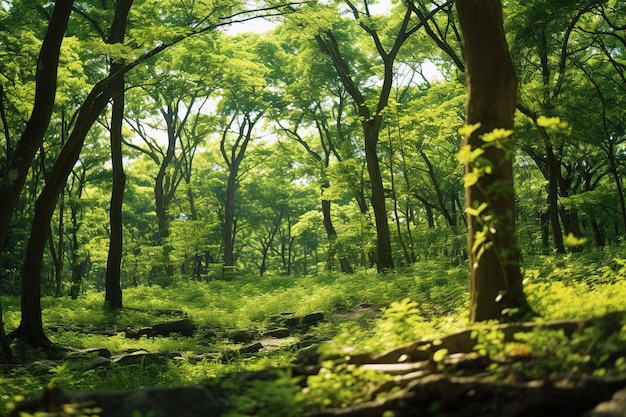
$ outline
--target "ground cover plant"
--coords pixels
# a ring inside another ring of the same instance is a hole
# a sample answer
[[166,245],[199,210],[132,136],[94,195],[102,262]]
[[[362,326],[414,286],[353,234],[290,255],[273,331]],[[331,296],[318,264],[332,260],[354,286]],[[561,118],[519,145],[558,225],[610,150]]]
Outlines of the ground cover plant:
[[[142,286],[125,290],[127,308],[114,312],[102,309],[102,293],[89,292],[77,300],[44,298],[45,324],[57,346],[75,349],[104,346],[114,354],[142,350],[155,353],[184,352],[183,359],[144,362],[91,369],[83,362],[48,357],[35,350],[14,346],[22,366],[3,367],[0,397],[3,413],[8,412],[16,401],[39,396],[44,386],[52,384],[71,391],[85,391],[199,384],[219,380],[235,400],[228,415],[277,415],[275,410],[283,410],[284,416],[367,403],[373,388],[383,386],[390,376],[359,367],[349,359],[365,354],[375,354],[424,338],[455,333],[467,328],[467,288],[464,266],[446,269],[445,262],[433,262],[381,276],[375,273],[339,274],[330,272],[314,277],[295,278],[276,276],[257,277],[241,276],[232,281],[183,281],[167,287]],[[489,371],[497,378],[524,380],[590,376],[615,378],[626,376],[626,334],[621,315],[616,323],[598,322],[571,339],[561,330],[539,329],[515,335],[514,339],[507,341],[502,330],[489,322],[474,326],[475,353],[491,360]],[[587,253],[573,253],[558,257],[540,257],[527,260],[525,287],[534,310],[541,314],[539,322],[560,319],[603,317],[608,313],[622,312],[626,289],[623,278],[626,269],[617,249]],[[299,346],[293,339],[286,340],[281,348],[244,357],[236,354],[225,361],[218,353],[231,350],[237,344],[224,338],[201,339],[199,333],[210,330],[219,332],[235,328],[267,328],[269,317],[287,310],[300,314],[312,311],[324,311],[327,319],[309,330],[318,340],[326,340],[319,349],[321,370],[315,375],[295,377],[286,368],[298,356]],[[112,336],[98,331],[143,327],[164,314],[184,314],[200,327],[193,338],[179,336],[127,339],[121,331]],[[269,369],[286,369],[271,382],[238,381],[236,375]],[[17,301],[8,297],[6,318],[9,327],[18,324]],[[448,352],[443,348],[435,351],[434,360],[442,363]],[[363,305],[376,314],[365,315],[353,314]],[[608,326],[619,327],[606,336]]]

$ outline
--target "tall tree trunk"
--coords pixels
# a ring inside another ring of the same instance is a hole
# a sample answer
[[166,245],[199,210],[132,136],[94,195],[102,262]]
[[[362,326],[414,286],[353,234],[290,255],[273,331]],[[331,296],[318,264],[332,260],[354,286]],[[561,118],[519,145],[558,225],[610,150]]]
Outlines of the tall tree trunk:
[[[53,166],[49,177],[35,204],[35,211],[29,240],[26,249],[22,274],[21,311],[22,315],[20,325],[10,335],[19,338],[34,346],[43,347],[51,346],[51,342],[43,331],[41,304],[41,269],[43,261],[43,254],[48,236],[50,222],[59,196],[65,186],[67,179],[78,159],[86,136],[94,122],[107,105],[115,90],[113,87],[121,75],[120,71],[94,85],[81,107],[73,130]],[[115,38],[116,30],[124,30],[127,14],[133,0],[127,0],[128,4],[122,0],[117,3],[116,11],[111,28],[111,38]],[[125,4],[129,7],[125,11],[121,6]]]
[[13,212],[17,204],[32,162],[37,151],[41,145],[49,124],[54,105],[57,85],[58,64],[61,44],[65,33],[74,1],[59,1],[55,4],[41,48],[37,63],[35,98],[30,118],[12,155],[6,155],[9,159],[6,170],[2,174],[0,185],[0,230],[0,256],[2,254],[8,233]]
[[[466,206],[475,208],[484,203],[488,206],[479,216],[468,213],[468,247],[470,255],[470,321],[501,319],[506,312],[521,316],[531,311],[523,292],[515,225],[515,205],[512,168],[513,146],[512,138],[501,140],[502,150],[495,146],[485,147],[481,136],[496,129],[513,130],[517,90],[517,81],[509,53],[503,28],[502,7],[499,0],[457,0],[456,5],[463,35],[463,49],[465,58],[468,95],[466,106],[466,125],[480,124],[479,129],[465,135],[463,143],[473,150],[481,148],[485,151],[482,156],[493,164],[492,174],[482,175],[475,184],[466,187]],[[482,244],[476,239],[483,233],[487,238]],[[473,168],[466,162],[466,174]]]
[[[37,64],[35,95],[34,105],[28,122],[15,149],[11,155],[7,154],[7,160],[6,169],[1,173],[0,184],[0,232],[0,260],[4,250],[14,209],[16,207],[30,167],[36,153],[41,145],[51,117],[55,100],[57,85],[58,64],[61,46],[74,2],[67,0],[56,2],[51,15],[47,30],[43,40]],[[8,359],[12,361],[13,357],[4,329],[1,305],[0,308],[0,342]],[[7,128],[3,113],[3,124],[6,132]],[[9,144],[7,136],[7,151],[10,151]]]
[[[57,85],[58,64],[61,46],[74,2],[69,0],[55,3],[41,48],[37,63],[35,98],[30,118],[12,155],[7,155],[8,163],[0,181],[0,200],[2,204],[0,208],[0,260],[2,255],[8,234],[13,213],[17,204],[33,159],[37,150],[41,145],[51,117],[55,100]],[[13,360],[12,353],[5,334],[1,307],[0,310],[0,341],[8,359]]]
[[[124,77],[114,86],[114,97],[112,106],[110,138],[112,169],[112,188],[109,212],[110,224],[110,240],[105,277],[105,303],[109,308],[116,309],[122,308],[121,267],[123,248],[123,226],[122,213],[124,192],[126,177],[123,166],[122,141],[123,143],[122,128],[124,113]],[[112,67],[112,72],[119,70],[119,65],[115,63]]]
[[[124,74],[111,86],[111,93],[113,97],[111,120],[110,140],[112,168],[112,187],[109,211],[110,225],[110,239],[105,278],[105,305],[114,309],[122,309],[121,267],[123,248],[123,228],[122,209],[126,177],[123,167],[123,159],[122,144],[123,140],[122,129],[124,114]],[[134,0],[117,0],[116,10],[107,42],[111,44],[123,43],[127,25],[128,15]],[[122,69],[122,64],[114,61],[111,65],[110,73],[114,74]]]

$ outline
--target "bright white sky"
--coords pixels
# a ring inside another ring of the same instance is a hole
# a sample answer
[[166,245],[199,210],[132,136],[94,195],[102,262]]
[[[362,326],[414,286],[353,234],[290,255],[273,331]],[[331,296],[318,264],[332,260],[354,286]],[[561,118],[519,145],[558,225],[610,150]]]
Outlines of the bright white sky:
[[[263,33],[275,27],[277,23],[274,21],[270,21],[266,19],[258,18],[260,19],[254,19],[246,22],[233,24],[229,26],[224,30],[229,34],[234,34],[248,32],[259,33]],[[370,5],[370,12],[374,15],[382,13],[388,13],[392,6],[390,0],[380,0],[374,5]]]

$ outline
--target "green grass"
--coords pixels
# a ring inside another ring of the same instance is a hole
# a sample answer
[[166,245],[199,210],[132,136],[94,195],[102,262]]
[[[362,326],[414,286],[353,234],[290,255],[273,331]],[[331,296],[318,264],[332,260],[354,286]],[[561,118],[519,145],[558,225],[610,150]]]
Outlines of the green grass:
[[[295,349],[282,350],[244,359],[236,358],[226,364],[213,359],[192,360],[193,354],[214,353],[234,348],[232,343],[221,339],[200,343],[199,334],[208,329],[222,330],[246,327],[265,328],[271,315],[287,311],[299,314],[322,310],[328,317],[349,312],[359,304],[368,303],[381,312],[381,317],[375,320],[356,317],[342,323],[331,321],[319,325],[311,331],[321,338],[335,340],[326,349],[333,352],[378,351],[430,335],[452,332],[467,326],[467,274],[464,266],[449,268],[444,262],[428,261],[409,269],[383,274],[361,272],[353,275],[326,273],[317,277],[249,276],[230,281],[199,282],[184,280],[167,287],[145,286],[124,289],[124,309],[114,313],[103,307],[103,293],[89,292],[78,299],[44,297],[42,301],[44,325],[51,340],[61,346],[74,348],[105,347],[115,354],[142,349],[152,352],[186,352],[190,359],[154,364],[146,364],[90,369],[87,361],[69,361],[49,369],[35,351],[25,366],[3,368],[0,374],[0,414],[5,413],[16,399],[39,396],[43,386],[52,382],[70,390],[126,389],[160,385],[179,385],[197,383],[238,371],[260,369],[288,364],[294,358]],[[558,257],[537,257],[526,261],[526,292],[533,307],[545,320],[597,316],[607,312],[623,310],[623,301],[626,297],[626,262],[620,258],[620,247],[602,251],[570,254]],[[182,337],[127,339],[121,333],[110,337],[82,332],[84,328],[117,330],[142,327],[168,319],[163,310],[180,310],[199,327],[196,338]],[[3,297],[5,323],[9,332],[19,324],[19,298]],[[370,378],[366,375],[354,375],[349,371],[345,378]],[[559,355],[566,358],[565,347],[561,346]],[[320,381],[315,392],[326,389]],[[50,330],[60,326],[62,331]]]

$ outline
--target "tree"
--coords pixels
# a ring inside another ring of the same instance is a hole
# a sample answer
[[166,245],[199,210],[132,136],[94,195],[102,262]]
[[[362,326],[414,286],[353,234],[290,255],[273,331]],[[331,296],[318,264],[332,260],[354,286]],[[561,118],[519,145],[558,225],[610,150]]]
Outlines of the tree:
[[478,321],[501,318],[505,314],[522,317],[531,311],[523,292],[515,225],[515,205],[512,167],[513,149],[512,134],[517,94],[517,80],[510,57],[503,27],[502,6],[499,0],[458,0],[456,5],[462,32],[468,94],[466,109],[466,127],[461,154],[466,174],[466,207],[468,226],[468,248],[470,255],[470,321]]
[[[123,70],[118,70],[105,79],[106,82],[96,84],[86,99],[84,104],[79,113],[73,130],[55,162],[47,182],[37,200],[35,207],[35,214],[26,251],[22,273],[22,279],[21,320],[19,326],[11,333],[11,337],[19,337],[33,346],[45,347],[50,346],[51,342],[44,333],[41,314],[40,288],[41,282],[41,271],[43,251],[48,236],[50,221],[59,196],[75,163],[78,159],[85,137],[93,124],[115,92],[115,87],[123,75]],[[109,39],[119,39],[126,27],[126,21],[132,0],[129,5],[124,2],[118,2],[109,33]]]
[[[73,1],[63,1],[56,4],[51,14],[47,31],[42,44],[37,64],[36,88],[34,106],[29,120],[16,147],[10,155],[7,153],[8,162],[0,183],[0,198],[3,202],[0,211],[0,259],[1,259],[14,210],[25,182],[29,168],[37,150],[41,145],[51,117],[54,104],[57,85],[58,64],[61,44],[63,40],[73,5]],[[1,310],[0,311],[0,341],[8,357],[12,356],[5,336]],[[7,137],[7,146],[10,139]]]
[[329,56],[338,76],[357,107],[363,130],[365,153],[371,188],[371,201],[375,219],[377,234],[377,268],[379,272],[394,267],[391,245],[391,240],[385,198],[385,194],[377,150],[381,125],[383,120],[383,113],[389,102],[393,79],[393,65],[400,48],[410,35],[417,30],[419,26],[409,28],[411,12],[408,6],[390,49],[386,50],[375,27],[367,24],[364,19],[370,17],[366,0],[364,18],[361,20],[361,13],[350,2],[348,4],[354,17],[359,23],[360,27],[370,36],[382,61],[383,66],[382,85],[377,98],[373,105],[368,102],[360,86],[355,83],[350,66],[341,51],[337,38],[331,29],[327,29],[316,35],[316,39],[323,52]]

